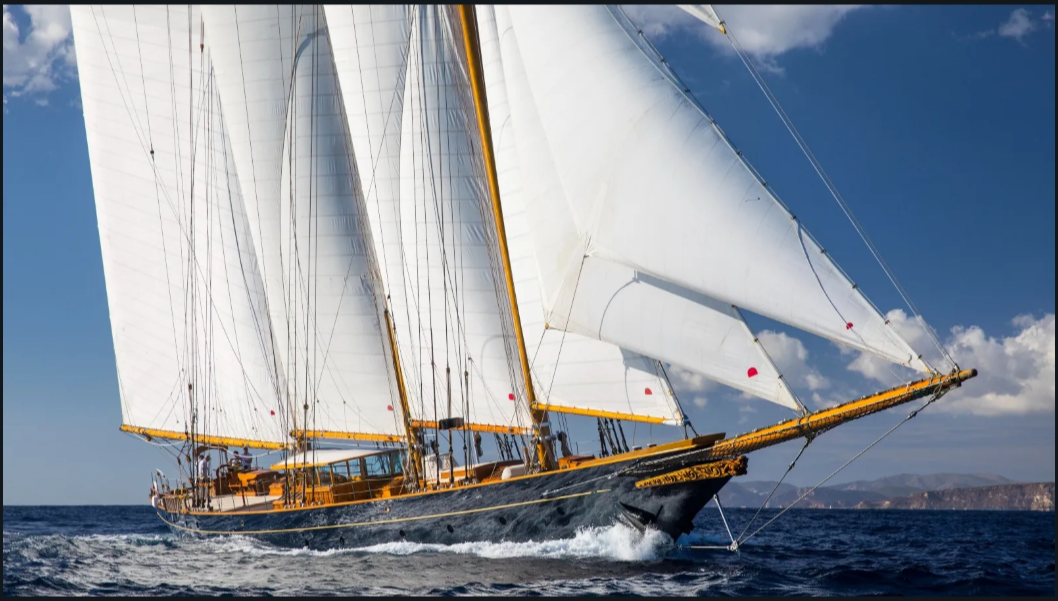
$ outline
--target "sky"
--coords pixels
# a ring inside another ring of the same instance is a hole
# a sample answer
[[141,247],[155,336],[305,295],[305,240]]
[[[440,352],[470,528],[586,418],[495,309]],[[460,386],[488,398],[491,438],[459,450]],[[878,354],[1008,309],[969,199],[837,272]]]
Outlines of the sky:
[[[719,12],[924,316],[962,367],[979,369],[982,375],[922,413],[834,479],[833,483],[907,473],[993,473],[1024,482],[1055,480],[1054,316],[1055,312],[1055,63],[1053,6],[896,7],[716,6]],[[3,104],[3,480],[3,504],[144,504],[152,470],[163,466],[160,452],[118,431],[121,415],[91,179],[68,12],[64,7],[4,6]],[[934,353],[896,292],[723,36],[674,7],[626,7],[631,15],[736,145],[856,282],[920,351]],[[802,400],[815,410],[892,385],[892,372],[872,359],[752,315],[751,324]],[[671,373],[683,407],[699,432],[743,432],[790,417],[784,408],[753,401],[685,372]],[[814,442],[787,481],[814,486],[911,411],[903,407],[838,429]],[[778,479],[801,446],[795,442],[750,456],[750,480]],[[591,437],[580,430],[572,439],[587,442]]]

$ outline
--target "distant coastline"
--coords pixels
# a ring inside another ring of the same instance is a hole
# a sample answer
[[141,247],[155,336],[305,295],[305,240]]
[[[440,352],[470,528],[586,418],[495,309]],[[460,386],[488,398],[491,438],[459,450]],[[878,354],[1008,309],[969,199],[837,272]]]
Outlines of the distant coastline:
[[[903,475],[820,488],[798,503],[797,507],[809,509],[946,510],[982,511],[1023,511],[1054,512],[1055,483],[1017,483],[995,475],[939,474],[928,476]],[[767,507],[778,509],[790,506],[811,489],[784,484],[778,486],[773,482],[743,482],[733,481],[721,492],[721,502],[728,507],[758,508],[772,495]]]

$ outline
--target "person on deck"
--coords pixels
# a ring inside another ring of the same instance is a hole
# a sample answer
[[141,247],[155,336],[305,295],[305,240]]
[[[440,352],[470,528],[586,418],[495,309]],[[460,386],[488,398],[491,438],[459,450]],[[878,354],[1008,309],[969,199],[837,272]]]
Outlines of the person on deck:
[[211,479],[210,474],[211,461],[208,454],[203,453],[199,456],[198,467],[198,477],[200,481],[207,482]]
[[243,447],[242,464],[242,469],[247,472],[252,471],[253,459],[249,452],[248,447]]
[[238,450],[235,450],[234,453],[233,458],[229,464],[233,471],[241,471],[243,467],[243,460]]

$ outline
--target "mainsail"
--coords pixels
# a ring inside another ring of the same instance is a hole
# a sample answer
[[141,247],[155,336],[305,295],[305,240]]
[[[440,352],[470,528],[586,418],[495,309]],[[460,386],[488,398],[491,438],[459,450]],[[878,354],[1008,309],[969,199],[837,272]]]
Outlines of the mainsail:
[[202,49],[198,8],[71,6],[116,360],[125,429],[159,437],[217,436],[233,443],[274,444],[286,442],[291,420],[270,341],[260,326],[267,323],[266,303],[227,132],[209,62]]
[[388,350],[377,271],[361,198],[355,182],[355,168],[323,12],[315,6],[203,7],[207,37],[214,42],[216,74],[226,115],[240,116],[229,128],[249,213],[257,217],[254,231],[266,277],[273,332],[284,354],[289,396],[296,408],[299,428],[314,436],[374,440],[403,439],[398,412],[399,402]]

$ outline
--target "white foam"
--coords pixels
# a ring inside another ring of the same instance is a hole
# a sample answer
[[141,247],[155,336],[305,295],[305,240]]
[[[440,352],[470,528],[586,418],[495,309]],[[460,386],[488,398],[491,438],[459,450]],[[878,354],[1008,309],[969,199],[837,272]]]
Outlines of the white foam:
[[673,544],[668,536],[656,530],[648,530],[642,533],[620,524],[604,528],[581,529],[572,539],[533,542],[474,542],[449,545],[402,542],[386,543],[364,547],[329,550],[289,549],[279,548],[249,537],[235,536],[200,540],[213,551],[223,554],[244,554],[253,556],[330,557],[349,554],[364,553],[406,556],[424,553],[447,553],[493,559],[532,558],[563,559],[595,558],[626,562],[648,561],[659,558]]
[[627,562],[645,561],[659,558],[664,549],[671,546],[671,538],[657,530],[648,530],[643,533],[619,524],[604,528],[591,528],[578,531],[573,539],[533,542],[475,542],[450,545],[424,544],[405,542],[388,543],[355,549],[360,552],[399,555],[403,556],[426,552],[449,553],[474,556],[491,559],[532,558],[565,559],[599,558]]

